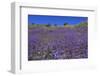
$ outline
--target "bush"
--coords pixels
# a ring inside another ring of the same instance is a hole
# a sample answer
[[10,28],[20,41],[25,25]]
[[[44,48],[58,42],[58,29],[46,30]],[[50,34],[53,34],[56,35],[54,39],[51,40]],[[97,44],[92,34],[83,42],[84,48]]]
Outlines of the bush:
[[49,27],[52,25],[48,24],[44,26]]
[[82,22],[77,25],[76,26],[78,27],[83,26],[87,26],[89,24],[86,22]]
[[68,24],[69,23],[64,23],[64,26],[67,26]]

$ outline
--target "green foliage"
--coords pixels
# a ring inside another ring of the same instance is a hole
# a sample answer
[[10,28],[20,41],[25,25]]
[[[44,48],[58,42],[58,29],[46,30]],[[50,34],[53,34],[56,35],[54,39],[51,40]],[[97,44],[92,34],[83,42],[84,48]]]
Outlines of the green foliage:
[[51,26],[50,24],[48,24],[44,26],[48,27],[52,27]]
[[[56,24],[53,25],[49,24],[38,24],[33,23],[27,27],[31,29],[35,27],[48,27],[46,28],[53,26],[53,28],[59,26]],[[88,25],[88,23],[86,22],[82,22],[76,25],[72,26],[67,23],[64,23],[64,26],[69,28],[78,27],[83,27]]]
[[64,23],[64,26],[67,26],[68,24],[69,23]]
[[83,27],[88,25],[88,23],[86,22],[82,22],[78,24],[77,23],[76,27],[80,27],[83,26]]
[[33,25],[28,25],[28,28],[31,29],[35,27],[40,27],[40,25],[38,24],[31,24]]

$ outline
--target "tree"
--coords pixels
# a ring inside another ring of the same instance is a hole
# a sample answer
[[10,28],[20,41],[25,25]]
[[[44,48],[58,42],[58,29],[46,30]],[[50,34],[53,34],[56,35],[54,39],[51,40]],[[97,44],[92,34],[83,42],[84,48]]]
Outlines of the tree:
[[49,27],[52,25],[48,24],[44,26]]
[[83,26],[87,26],[89,24],[86,22],[82,22],[77,25],[79,27]]
[[67,26],[68,24],[69,23],[64,23],[64,26]]

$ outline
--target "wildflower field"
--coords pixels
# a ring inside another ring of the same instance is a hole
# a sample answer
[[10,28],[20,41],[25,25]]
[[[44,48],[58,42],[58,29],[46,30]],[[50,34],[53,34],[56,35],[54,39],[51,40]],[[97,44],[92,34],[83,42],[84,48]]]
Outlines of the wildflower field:
[[29,61],[34,60],[48,60],[55,59],[53,60],[58,59],[73,59],[88,58],[88,26],[87,22],[82,22],[84,23],[80,23],[74,26],[71,26],[67,24],[65,24],[62,26],[56,26],[58,25],[51,26],[51,24],[43,25],[37,24],[33,24],[28,26],[28,59]]

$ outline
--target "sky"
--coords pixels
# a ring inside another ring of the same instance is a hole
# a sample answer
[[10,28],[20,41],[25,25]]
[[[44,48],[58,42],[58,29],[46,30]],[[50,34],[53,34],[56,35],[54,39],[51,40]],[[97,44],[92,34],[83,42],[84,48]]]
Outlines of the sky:
[[88,17],[84,17],[70,16],[57,16],[43,15],[28,15],[28,24],[31,25],[32,23],[39,24],[50,24],[55,25],[53,24],[62,25],[65,23],[68,23],[70,25],[75,25],[80,23],[81,22],[88,22]]

